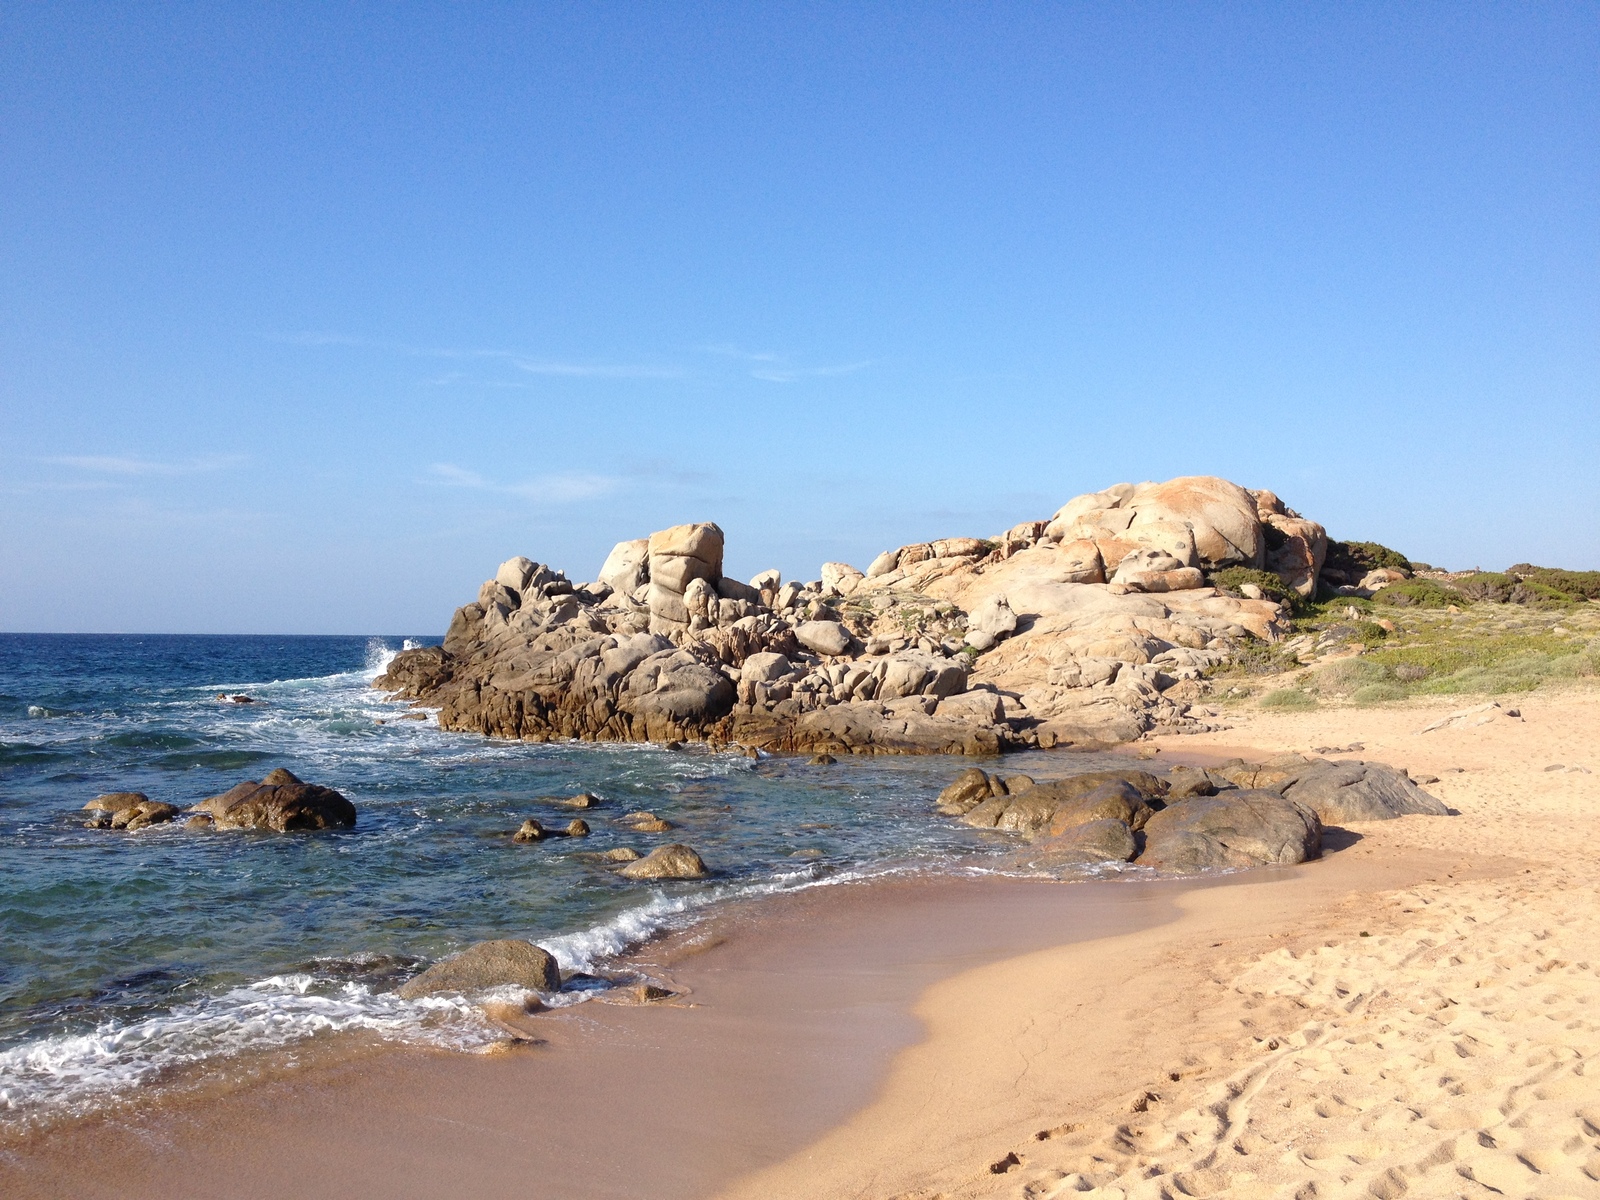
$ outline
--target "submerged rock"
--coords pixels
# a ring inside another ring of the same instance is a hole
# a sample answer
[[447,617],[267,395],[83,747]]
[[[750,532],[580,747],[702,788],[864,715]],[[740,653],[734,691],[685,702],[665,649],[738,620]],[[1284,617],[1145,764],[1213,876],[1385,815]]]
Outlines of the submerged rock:
[[398,989],[397,995],[406,1000],[441,993],[469,993],[510,985],[543,992],[560,991],[561,979],[558,964],[553,956],[542,948],[522,940],[504,939],[476,943],[455,956],[436,963]]
[[551,835],[538,820],[530,818],[525,820],[513,836],[513,841],[520,843],[530,843],[542,841]]
[[675,827],[672,822],[666,820],[649,811],[639,811],[622,816],[619,822],[635,832],[648,833],[657,833],[669,831]]

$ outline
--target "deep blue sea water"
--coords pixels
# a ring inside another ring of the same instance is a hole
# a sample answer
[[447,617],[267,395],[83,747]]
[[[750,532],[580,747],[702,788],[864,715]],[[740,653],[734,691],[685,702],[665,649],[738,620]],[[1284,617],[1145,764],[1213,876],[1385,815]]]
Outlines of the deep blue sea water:
[[[369,688],[404,638],[0,635],[0,1115],[86,1107],[179,1066],[349,1029],[470,1049],[497,1036],[473,1006],[455,1001],[400,1002],[391,989],[420,965],[483,937],[527,937],[553,950],[566,968],[605,972],[611,958],[666,927],[685,923],[736,896],[816,885],[882,872],[987,870],[1007,841],[932,815],[929,801],[964,763],[942,758],[866,758],[813,768],[802,759],[588,744],[526,745],[440,731]],[[354,830],[308,834],[189,832],[176,823],[130,833],[82,828],[82,804],[101,792],[134,790],[184,807],[278,766],[345,793],[360,812]],[[716,874],[708,881],[647,886],[620,880],[593,857],[612,846],[649,847],[673,839],[695,845]],[[564,823],[573,812],[537,804],[536,796],[597,793],[591,837],[518,846],[509,836],[526,816]],[[613,824],[617,816],[647,808],[679,826],[667,835],[638,835]],[[1046,776],[1100,765],[1077,756],[1045,766]],[[217,693],[248,693],[260,704],[220,704]]]

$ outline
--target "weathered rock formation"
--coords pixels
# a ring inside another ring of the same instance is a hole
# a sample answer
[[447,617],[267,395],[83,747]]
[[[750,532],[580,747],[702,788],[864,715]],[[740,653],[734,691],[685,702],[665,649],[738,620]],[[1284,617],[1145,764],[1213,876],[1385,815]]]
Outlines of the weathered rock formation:
[[1322,528],[1287,509],[1272,492],[1253,492],[1215,477],[1189,477],[1158,484],[1121,485],[1074,499],[1047,521],[1026,522],[993,539],[949,538],[884,552],[865,570],[827,562],[815,581],[785,583],[774,569],[743,583],[723,575],[724,534],[714,523],[687,524],[616,545],[593,583],[574,585],[562,572],[521,557],[508,560],[453,619],[442,646],[402,652],[376,686],[437,709],[440,727],[529,740],[578,739],[673,742],[692,740],[807,753],[993,753],[1010,748],[1118,743],[1151,731],[1205,728],[1189,710],[1202,674],[1254,640],[1275,640],[1287,625],[1282,606],[1208,585],[1207,573],[1232,565],[1274,569],[1298,593],[1313,593],[1328,545]]
[[233,830],[264,829],[278,832],[353,827],[356,822],[356,809],[343,795],[329,788],[305,783],[282,768],[269,772],[260,782],[247,781],[187,809],[152,799],[142,792],[120,792],[97,796],[83,807],[94,815],[84,822],[86,828],[136,830],[155,824],[168,822],[185,813],[190,814],[184,828]]
[[98,796],[85,804],[84,809],[96,814],[84,822],[85,828],[106,829],[123,829],[132,832],[150,825],[168,822],[181,811],[171,804],[152,800],[142,792],[120,792]]
[[333,789],[305,783],[286,770],[280,768],[268,773],[260,782],[246,781],[220,795],[209,798],[185,811],[210,819],[212,826],[220,830],[264,829],[280,832],[354,827],[356,820],[356,809],[345,797]]
[[657,846],[649,854],[631,861],[617,873],[622,877],[632,880],[688,880],[705,878],[709,872],[700,855],[689,846],[679,843]]
[[1014,854],[1018,864],[1043,869],[1072,868],[1120,862],[1179,872],[1299,863],[1320,856],[1324,826],[1417,814],[1447,815],[1449,810],[1396,769],[1380,763],[1333,761],[1289,755],[1258,764],[1235,760],[1216,768],[1175,767],[1164,777],[1136,768],[1084,773],[1041,784],[1025,776],[1000,777],[975,768],[962,773],[935,799],[935,811],[973,826],[1015,834],[1029,843]]
[[476,943],[458,954],[434,964],[399,988],[398,995],[405,1000],[443,993],[473,993],[503,986],[514,986],[541,992],[560,991],[562,981],[558,965],[554,957],[542,948],[522,940],[504,939]]

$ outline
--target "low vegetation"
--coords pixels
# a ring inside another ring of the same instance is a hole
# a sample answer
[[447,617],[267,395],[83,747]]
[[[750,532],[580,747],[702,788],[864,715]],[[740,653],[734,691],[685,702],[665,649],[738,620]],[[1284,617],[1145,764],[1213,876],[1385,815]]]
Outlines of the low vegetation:
[[[1315,602],[1292,602],[1292,631],[1282,642],[1258,646],[1212,673],[1217,700],[1251,702],[1278,711],[1305,711],[1321,703],[1377,705],[1422,695],[1509,695],[1552,684],[1600,680],[1600,602],[1600,572],[1574,572],[1521,564],[1503,572],[1435,573],[1390,584],[1368,598],[1324,593]],[[1338,543],[1349,572],[1380,567],[1410,568],[1397,553],[1372,543]],[[1234,568],[1217,574],[1216,582],[1233,590],[1261,573]]]

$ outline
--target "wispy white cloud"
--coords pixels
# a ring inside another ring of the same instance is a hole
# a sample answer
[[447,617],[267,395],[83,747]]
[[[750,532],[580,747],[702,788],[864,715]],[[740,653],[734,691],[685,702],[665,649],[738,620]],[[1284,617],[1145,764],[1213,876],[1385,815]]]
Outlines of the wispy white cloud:
[[[266,335],[269,340],[300,346],[339,346],[375,350],[404,356],[462,361],[502,362],[528,374],[571,378],[666,379],[682,377],[683,368],[668,364],[587,362],[544,359],[518,351],[427,346],[355,337],[341,334],[315,331],[302,332]],[[428,381],[435,383],[473,382],[457,372]]]
[[751,350],[729,343],[706,344],[699,348],[702,352],[732,359],[748,365],[747,373],[749,377],[768,382],[789,383],[808,378],[820,378],[852,374],[872,365],[872,359],[833,365],[807,366],[796,366],[789,356],[773,352]]
[[748,362],[770,363],[782,361],[783,356],[771,352],[753,351],[728,343],[707,344],[700,347],[703,352]]
[[819,378],[840,376],[852,374],[872,365],[870,359],[857,362],[827,366],[809,367],[784,367],[760,368],[750,371],[750,375],[754,378],[770,382],[789,383],[808,378]]
[[92,455],[88,456],[54,456],[41,459],[44,463],[102,475],[127,476],[167,476],[196,474],[226,469],[243,463],[246,457],[239,455],[210,456],[175,462],[163,462],[132,456]]
[[555,505],[575,503],[608,494],[616,490],[620,482],[617,478],[598,474],[575,472],[549,474],[517,483],[503,484],[492,481],[478,473],[451,463],[437,463],[429,467],[429,474],[434,482],[447,486],[472,489],[513,496],[539,504]]

